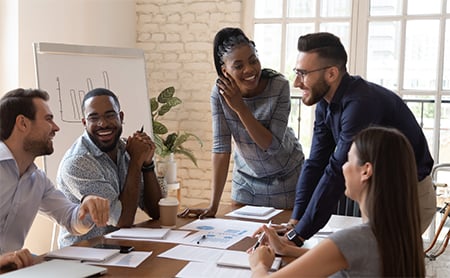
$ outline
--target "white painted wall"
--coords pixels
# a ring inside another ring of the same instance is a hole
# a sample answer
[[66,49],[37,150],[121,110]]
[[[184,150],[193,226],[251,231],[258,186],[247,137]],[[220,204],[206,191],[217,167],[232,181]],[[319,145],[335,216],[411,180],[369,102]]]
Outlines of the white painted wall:
[[5,0],[0,0],[0,96],[9,89],[15,87],[18,82],[18,49],[19,51],[18,42],[18,5],[17,1]]
[[[32,42],[53,42],[74,44],[112,46],[123,47],[136,47],[136,5],[135,0],[0,0],[0,96],[12,89],[19,87],[36,87],[34,60]],[[39,254],[49,251],[53,225],[47,218],[39,215],[36,219],[30,232],[25,244],[34,253]]]

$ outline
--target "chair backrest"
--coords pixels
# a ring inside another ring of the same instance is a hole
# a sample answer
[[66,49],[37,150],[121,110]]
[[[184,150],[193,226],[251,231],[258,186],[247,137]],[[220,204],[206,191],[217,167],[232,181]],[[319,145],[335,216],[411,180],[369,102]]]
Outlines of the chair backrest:
[[343,194],[338,203],[336,209],[335,214],[340,215],[361,217],[361,214],[358,203],[352,200]]

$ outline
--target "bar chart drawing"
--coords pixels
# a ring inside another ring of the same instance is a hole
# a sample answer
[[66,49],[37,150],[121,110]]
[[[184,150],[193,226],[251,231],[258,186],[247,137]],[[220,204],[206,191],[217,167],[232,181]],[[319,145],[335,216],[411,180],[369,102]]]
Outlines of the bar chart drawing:
[[144,129],[152,136],[152,122],[150,108],[150,97],[147,85],[147,78],[145,57],[143,49],[133,48],[64,44],[44,42],[35,42],[34,47],[35,68],[37,87],[48,92],[50,96],[48,103],[50,109],[54,115],[54,119],[60,130],[53,140],[54,152],[51,156],[44,156],[44,170],[54,183],[59,164],[65,153],[70,147],[86,130],[82,122],[83,116],[81,106],[83,98],[90,90],[97,88],[107,88],[116,94],[120,102],[121,109],[124,113],[125,120],[122,124],[124,138],[132,134],[144,125]]
[[86,93],[96,88],[100,87],[110,89],[109,79],[107,71],[103,71],[102,74],[103,80],[103,84],[99,84],[95,86],[92,78],[90,77],[86,78],[86,89],[82,88],[78,89],[73,88],[65,89],[67,90],[62,89],[61,81],[59,76],[56,77],[56,89],[58,97],[59,107],[59,114],[62,122],[71,123],[79,123],[83,117],[81,107],[83,99]]

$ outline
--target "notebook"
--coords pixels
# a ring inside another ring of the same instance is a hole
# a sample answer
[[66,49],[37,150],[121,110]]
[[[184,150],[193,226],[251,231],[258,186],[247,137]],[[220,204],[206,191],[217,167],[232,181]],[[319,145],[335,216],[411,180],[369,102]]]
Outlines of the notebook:
[[122,228],[109,234],[112,238],[132,238],[153,239],[163,239],[166,237],[170,230],[169,228]]
[[235,213],[238,214],[256,216],[262,216],[266,215],[275,211],[275,208],[272,207],[256,206],[247,205],[235,210]]
[[[246,268],[250,269],[249,258],[249,254],[243,251],[226,250],[222,255],[217,261],[216,264],[219,266],[235,267],[240,268]],[[275,259],[270,269],[271,271],[275,271],[279,269],[281,265],[281,257],[275,257]]]
[[68,246],[63,248],[49,252],[45,256],[49,258],[69,259],[82,261],[93,262],[103,262],[108,260],[113,257],[118,255],[120,250],[116,249],[102,249],[87,247],[72,246]]
[[55,260],[46,261],[38,264],[17,270],[12,271],[1,275],[2,278],[4,277],[7,278],[9,277],[14,278],[31,278],[29,277],[37,278],[60,277],[69,278],[73,278],[88,277],[96,275],[102,275],[107,273],[107,268],[101,267],[85,264],[79,262],[63,260],[59,260],[55,259]]

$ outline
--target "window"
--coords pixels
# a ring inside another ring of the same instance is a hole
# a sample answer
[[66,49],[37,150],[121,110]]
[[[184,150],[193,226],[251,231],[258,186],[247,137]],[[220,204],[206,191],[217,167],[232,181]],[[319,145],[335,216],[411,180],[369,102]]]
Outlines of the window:
[[[400,95],[411,109],[422,126],[436,164],[450,161],[450,8],[448,0],[423,1],[419,0],[379,0],[363,1],[341,0],[254,0],[245,2],[245,17],[244,28],[254,40],[260,56],[262,65],[283,72],[293,85],[294,76],[292,69],[295,64],[297,52],[296,43],[299,35],[312,32],[325,31],[333,33],[340,37],[348,53],[349,59],[347,67],[350,74],[360,75],[368,80],[386,87]],[[292,87],[292,108],[290,125],[295,129],[306,152],[310,149],[314,113],[314,108],[301,105],[299,90]]]

